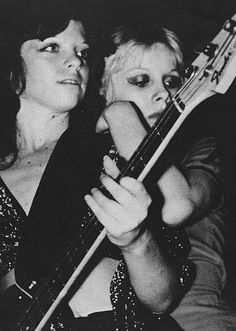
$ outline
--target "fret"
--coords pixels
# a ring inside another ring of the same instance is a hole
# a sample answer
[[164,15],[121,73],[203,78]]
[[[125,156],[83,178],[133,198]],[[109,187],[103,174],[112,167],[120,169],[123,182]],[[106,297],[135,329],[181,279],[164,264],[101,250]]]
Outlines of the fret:
[[167,111],[163,117],[163,121],[161,122],[159,126],[160,126],[159,130],[162,137],[165,138],[170,131],[173,127],[176,122],[180,116],[184,111],[184,105],[180,98],[174,98],[174,100],[171,105],[170,108],[170,110],[167,110]]
[[[67,280],[77,267],[80,262],[84,257],[96,239],[103,229],[103,226],[97,221],[95,216],[88,209],[87,216],[83,220],[83,225],[82,230],[76,238],[71,243],[62,261],[53,274],[43,285],[34,298],[35,299],[30,308],[30,315],[35,317],[32,319],[38,324],[62,290]],[[125,169],[121,173],[120,177],[126,176],[128,175],[137,178],[143,170],[155,151],[162,142],[177,120],[184,110],[185,107],[179,95],[178,95],[168,107],[164,115],[150,130],[144,140],[136,151]]]
[[[198,56],[186,72],[188,76],[186,81],[182,87],[172,99],[163,116],[152,127],[121,173],[117,180],[124,176],[130,176],[143,180],[166,147],[189,113],[202,101],[216,93],[225,93],[235,77],[236,59],[236,13],[232,18],[226,22],[223,28]],[[20,331],[40,331],[47,322],[59,303],[70,288],[74,281],[105,237],[106,233],[104,228],[98,221],[91,211],[87,208],[85,216],[81,221],[81,230],[71,243],[68,248],[66,253],[52,275],[45,281],[39,285],[32,282],[30,286],[36,290],[30,303],[26,308],[21,318],[17,323]]]
[[[79,264],[91,247],[96,239],[103,229],[103,227],[88,208],[86,218],[85,216],[82,222],[83,226],[81,231],[75,239],[71,243],[59,266],[58,265],[53,274],[38,290],[35,295],[30,308],[26,313],[27,317],[29,312],[36,324],[37,325],[63,289],[66,282],[71,275],[76,269]],[[165,114],[162,118],[150,131],[129,162],[127,167],[121,172],[121,177],[128,175],[137,178],[144,168],[154,152],[162,142],[169,131],[184,109],[183,104],[178,97],[168,108]],[[177,109],[176,105],[177,103],[181,104]],[[22,323],[24,323],[24,316],[22,319]],[[178,110],[181,106],[181,112]]]
[[[123,169],[119,178],[126,176],[130,176],[134,178],[137,178],[146,166],[149,161],[152,157],[154,153],[161,144],[176,122],[180,116],[183,112],[185,107],[179,96],[175,101],[170,104],[162,118],[156,123],[154,125],[147,134],[147,135],[129,161],[129,163],[125,169]],[[176,107],[176,105],[177,104],[180,106]],[[181,112],[178,110],[181,109]]]
[[28,309],[18,322],[17,325],[18,326],[20,331],[24,331],[33,330],[37,327],[39,321],[41,321],[44,315],[44,312],[41,311],[40,306],[39,304],[34,304],[32,308],[32,306],[30,306],[30,309]]
[[[89,218],[85,219],[83,231],[78,236],[71,244],[59,266],[55,270],[52,276],[49,278],[40,286],[35,294],[31,304],[22,316],[20,323],[21,327],[30,326],[30,330],[35,330],[31,327],[36,327],[50,307],[63,289],[68,279],[77,267],[79,263],[83,258],[86,254],[104,227],[98,222],[94,216],[91,217],[91,211],[88,211]],[[29,319],[28,316],[31,316],[32,322],[29,323]],[[79,238],[83,238],[82,240]]]

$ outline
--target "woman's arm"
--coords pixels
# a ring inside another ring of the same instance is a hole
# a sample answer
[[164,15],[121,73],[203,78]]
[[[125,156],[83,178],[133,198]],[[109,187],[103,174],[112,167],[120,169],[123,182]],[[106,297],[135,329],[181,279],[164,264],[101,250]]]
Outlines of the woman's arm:
[[[118,183],[109,176],[105,175],[100,179],[102,183],[115,199],[115,201],[108,198],[97,189],[92,189],[92,194],[85,197],[86,202],[96,215],[101,223],[106,227],[109,240],[120,248],[123,254],[127,267],[132,285],[140,301],[153,312],[160,314],[164,313],[175,301],[180,293],[180,284],[177,270],[171,264],[163,253],[158,243],[147,228],[145,222],[148,221],[148,210],[151,200],[144,187],[140,182],[132,178],[125,177]],[[113,162],[107,157],[104,158],[104,168],[108,174],[115,175],[118,170]]]
[[220,164],[218,156],[216,152],[216,143],[215,139],[211,137],[207,137],[197,142],[185,157],[180,167],[181,171],[176,166],[171,166],[158,181],[158,185],[164,197],[164,203],[162,211],[162,217],[165,222],[170,225],[176,225],[181,224],[184,222],[191,222],[200,219],[213,209],[219,207],[222,202],[223,196]]
[[[86,197],[87,203],[107,230],[109,239],[121,249],[127,266],[131,283],[140,301],[144,304],[152,311],[160,314],[164,312],[174,303],[181,291],[179,272],[165,252],[164,254],[161,246],[156,237],[156,233],[152,233],[146,226],[149,217],[148,212],[151,201],[143,185],[138,181],[128,177],[121,179],[120,184],[113,180],[119,175],[119,170],[107,155],[104,159],[104,167],[108,176],[103,176],[101,179],[102,183],[112,195],[116,201],[108,199],[97,189],[92,189],[92,194]],[[146,134],[146,131],[132,106],[129,102],[122,101],[111,104],[105,109],[97,124],[97,132],[101,132],[109,128],[113,140],[120,155],[127,160],[129,159]],[[166,239],[166,247],[170,243]]]

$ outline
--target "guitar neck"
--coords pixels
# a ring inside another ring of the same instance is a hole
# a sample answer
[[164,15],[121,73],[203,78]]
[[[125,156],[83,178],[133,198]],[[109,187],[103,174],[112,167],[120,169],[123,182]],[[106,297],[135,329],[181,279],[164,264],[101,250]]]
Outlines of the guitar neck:
[[[37,285],[36,281],[30,283],[30,293],[33,293],[33,301],[30,308],[31,312],[27,311],[18,322],[22,330],[26,330],[29,325],[29,314],[31,314],[31,330],[40,330],[45,324],[83,269],[105,237],[106,233],[104,228],[92,212],[88,209],[87,215],[82,219],[82,230],[74,239],[68,248],[66,253],[60,263],[55,269],[52,275],[42,284]],[[159,148],[164,149],[163,144],[167,146],[166,137],[172,137],[185,118],[184,112],[175,106],[176,101],[173,100],[162,119],[152,127],[130,160],[122,171],[120,177],[126,176],[130,176],[134,178],[144,178],[151,168],[151,164],[153,165],[161,152],[158,152]]]
[[[190,113],[200,102],[213,95],[217,92],[224,93],[232,82],[236,74],[235,70],[236,66],[236,15],[234,15],[231,20],[227,21],[221,31],[198,57],[193,63],[190,68],[190,75],[186,82],[173,98],[167,108],[166,112],[159,121],[155,123],[146,136],[125,167],[121,172],[120,177],[129,176],[136,178],[142,181],[150,171],[173,137],[184,121]],[[67,251],[60,264],[55,270],[52,276],[39,286],[33,281],[29,286],[29,293],[32,288],[34,295],[33,295],[30,307],[27,308],[18,323],[19,330],[36,331],[41,330],[60,302],[64,297],[79,274],[105,237],[106,231],[89,209],[87,214],[82,221],[82,230],[69,246]],[[28,292],[28,288],[24,291]]]

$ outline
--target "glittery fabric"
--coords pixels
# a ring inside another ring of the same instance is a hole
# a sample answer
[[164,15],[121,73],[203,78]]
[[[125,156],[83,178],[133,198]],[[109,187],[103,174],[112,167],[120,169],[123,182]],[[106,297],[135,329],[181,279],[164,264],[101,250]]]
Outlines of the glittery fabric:
[[21,235],[21,231],[24,220],[24,216],[20,209],[17,205],[1,179],[0,180],[0,278],[10,271],[15,266],[16,258],[17,251]]
[[[142,309],[130,283],[126,266],[120,255],[116,252],[107,255],[121,260],[112,280],[111,287],[111,299],[113,308],[115,327],[115,331],[149,331],[146,321],[143,317]],[[25,217],[20,207],[0,179],[0,233],[1,237],[0,248],[0,276],[2,276],[14,267],[16,259],[17,249],[21,235],[21,230]],[[178,266],[180,283],[183,287],[189,278],[189,270],[188,266],[184,261],[185,251],[186,247],[182,239],[182,232],[162,226],[161,235],[163,243],[167,250],[167,254],[173,259],[174,263]],[[48,326],[47,330],[72,330],[66,321],[64,324],[64,317],[60,313],[53,318],[53,322]],[[109,155],[118,162],[116,150],[111,148]],[[157,323],[157,327],[156,331],[165,329],[159,327],[159,322],[163,317],[155,317]],[[80,226],[83,227],[83,221]]]
[[[115,324],[115,331],[150,331],[150,319],[153,319],[154,330],[158,331],[158,325],[160,328],[162,316],[156,316],[149,314],[148,320],[147,322],[147,317],[144,316],[142,307],[141,306],[130,282],[127,269],[124,260],[122,259],[113,277],[110,288],[111,300],[113,309]],[[182,230],[167,227],[164,223],[159,221],[154,227],[158,227],[154,231],[158,234],[157,238],[158,242],[162,248],[163,252],[171,261],[175,265],[178,272],[179,280],[181,286],[187,288],[191,281],[191,267],[186,261],[186,257],[190,247],[188,240],[185,234]],[[124,160],[120,158],[113,144],[108,154],[117,164],[121,170],[124,165]],[[155,223],[155,215],[150,216]],[[166,315],[162,317],[166,319]]]
[[130,283],[129,282],[128,275],[124,261],[121,261],[116,271],[111,284],[111,297],[113,308],[114,316],[116,327],[116,331],[125,330],[143,330],[144,326],[144,321],[140,320],[140,316],[138,314],[138,301]]
[[[145,331],[151,328],[147,325],[153,318],[154,327],[158,331],[158,327],[161,322],[162,318],[166,318],[166,316],[157,316],[149,314],[148,321],[146,316],[143,313],[142,308],[134,291],[130,282],[127,269],[124,260],[121,261],[113,277],[110,289],[116,328],[115,331]],[[188,242],[183,231],[175,229],[169,228],[164,225],[161,225],[159,233],[160,233],[159,237],[161,244],[165,248],[165,252],[169,257],[173,264],[175,264],[178,272],[180,285],[187,288],[191,280],[191,268],[185,259],[188,249]]]

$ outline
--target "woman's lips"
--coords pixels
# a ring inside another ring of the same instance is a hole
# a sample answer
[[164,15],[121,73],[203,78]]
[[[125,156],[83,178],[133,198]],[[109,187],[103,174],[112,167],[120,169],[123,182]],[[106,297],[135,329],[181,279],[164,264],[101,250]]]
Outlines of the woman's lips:
[[75,85],[80,86],[81,82],[80,84],[80,80],[72,79],[66,79],[61,81],[60,80],[59,84],[66,84],[67,86],[67,84],[71,85]]

